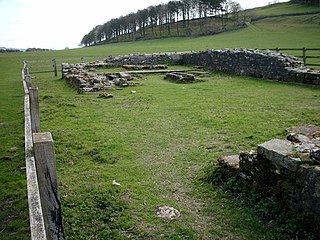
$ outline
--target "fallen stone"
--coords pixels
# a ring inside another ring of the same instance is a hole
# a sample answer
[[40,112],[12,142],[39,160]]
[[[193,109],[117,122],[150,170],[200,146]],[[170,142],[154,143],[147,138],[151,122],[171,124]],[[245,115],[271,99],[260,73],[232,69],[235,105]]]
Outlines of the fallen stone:
[[113,95],[105,92],[104,93],[100,93],[99,96],[101,98],[113,98]]
[[297,143],[310,142],[310,138],[306,136],[301,134],[291,133],[287,136],[287,140],[291,141],[289,142]]
[[132,76],[129,74],[125,72],[119,72],[118,75],[119,77],[127,80],[132,80]]
[[192,74],[183,73],[177,72],[171,72],[173,73],[168,73],[166,74],[166,78],[172,79],[173,80],[177,83],[190,83],[195,81],[195,76]]
[[156,215],[159,217],[166,218],[172,220],[176,218],[179,218],[181,216],[180,212],[172,207],[166,206],[162,206],[164,207],[158,207],[157,212],[156,210]]

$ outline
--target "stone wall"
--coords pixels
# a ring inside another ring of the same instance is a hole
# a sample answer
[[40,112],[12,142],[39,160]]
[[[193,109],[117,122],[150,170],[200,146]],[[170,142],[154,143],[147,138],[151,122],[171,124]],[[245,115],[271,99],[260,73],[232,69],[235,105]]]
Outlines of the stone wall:
[[257,146],[257,152],[241,152],[240,155],[223,157],[218,160],[220,166],[225,180],[231,177],[237,177],[239,181],[242,181],[249,190],[254,189],[276,202],[282,209],[294,212],[306,223],[311,224],[318,233],[320,238],[320,128],[315,126],[307,126],[307,127],[291,129],[289,134],[287,140],[279,139],[273,139]]
[[316,85],[320,85],[320,72],[308,69],[295,57],[280,53],[277,53],[267,50],[237,49],[224,49],[220,50],[209,50],[197,52],[173,53],[145,54],[135,54],[123,56],[113,57],[106,59],[107,63],[117,66],[121,66],[125,64],[161,64],[165,63],[183,65],[199,65],[211,70],[246,76],[250,76],[260,78],[271,79],[280,81]]
[[182,64],[202,65],[208,69],[217,71],[246,76],[250,76],[260,78],[271,79],[281,81],[316,85],[320,85],[320,71],[314,71],[304,67],[302,63],[295,57],[269,51],[242,49],[224,49],[222,50],[207,50],[207,51],[191,53],[183,55]]
[[238,49],[223,49],[221,50],[211,50],[196,52],[167,53],[147,54],[132,54],[123,56],[109,57],[103,61],[88,63],[68,65],[63,65],[63,72],[68,73],[68,66],[73,68],[73,74],[78,75],[74,69],[78,68],[82,73],[85,69],[107,67],[120,67],[124,65],[140,65],[147,64],[151,65],[162,64],[187,65],[193,65],[202,66],[207,69],[211,70],[240,75],[289,82],[320,86],[320,72],[305,68],[301,62],[295,57],[289,56],[281,53],[277,53],[266,50]]

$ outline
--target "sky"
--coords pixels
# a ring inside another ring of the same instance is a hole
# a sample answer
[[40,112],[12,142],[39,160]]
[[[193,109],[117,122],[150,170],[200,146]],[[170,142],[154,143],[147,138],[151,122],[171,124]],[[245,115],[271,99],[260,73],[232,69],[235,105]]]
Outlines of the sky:
[[[15,48],[30,48],[35,47],[55,50],[69,48],[77,48],[83,36],[96,26],[107,22],[111,19],[126,15],[132,12],[136,12],[140,9],[144,9],[150,6],[168,2],[170,0],[116,0],[111,1],[91,0],[87,1],[71,0],[0,0],[0,47]],[[275,0],[237,0],[244,9],[267,5]],[[278,2],[285,2],[289,0],[281,0]]]

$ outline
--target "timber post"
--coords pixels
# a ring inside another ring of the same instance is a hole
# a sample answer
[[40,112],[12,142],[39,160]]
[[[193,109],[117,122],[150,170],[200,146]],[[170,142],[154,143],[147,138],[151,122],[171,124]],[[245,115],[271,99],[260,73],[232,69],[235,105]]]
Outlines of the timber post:
[[61,204],[58,192],[58,183],[56,167],[55,162],[56,160],[53,141],[52,136],[50,132],[44,133],[33,133],[33,139],[35,159],[36,164],[38,181],[40,194],[41,198],[41,204],[44,217],[44,222],[46,231],[47,239],[50,240],[60,240],[65,239],[64,235]]
[[31,120],[31,124],[32,132],[35,133],[40,132],[40,114],[39,99],[39,95],[38,88],[29,88],[30,106]]
[[57,76],[57,66],[56,59],[54,59],[52,60],[54,71],[54,76]]
[[306,56],[307,49],[305,47],[302,49],[303,53],[303,57],[302,55],[303,59],[303,64],[306,66],[307,63],[306,62],[307,57]]

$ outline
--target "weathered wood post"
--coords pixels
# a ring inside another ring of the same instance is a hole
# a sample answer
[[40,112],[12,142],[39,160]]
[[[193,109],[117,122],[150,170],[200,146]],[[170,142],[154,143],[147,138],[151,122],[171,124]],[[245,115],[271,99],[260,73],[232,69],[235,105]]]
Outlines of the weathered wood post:
[[27,75],[29,75],[29,69],[28,62],[26,61],[24,61],[24,68],[23,69],[25,77]]
[[31,239],[36,240],[41,239],[46,240],[46,233],[41,204],[39,187],[38,184],[38,180],[36,171],[36,167],[33,148],[32,132],[31,127],[30,104],[28,93],[28,89],[25,87],[24,111],[25,113],[25,156],[26,164],[27,186],[28,195],[29,215],[30,223]]
[[45,225],[47,238],[49,240],[58,240],[65,239],[64,235],[61,204],[58,192],[58,183],[56,167],[55,162],[55,156],[54,145],[51,133],[47,132],[45,133],[34,133],[33,135],[34,151],[36,163],[38,181],[40,194],[41,198],[41,202]]
[[305,47],[302,49],[303,53],[303,63],[306,67],[307,62],[306,64],[306,55],[307,49]]
[[57,76],[57,68],[56,59],[54,59],[52,60],[54,71],[54,76]]
[[39,101],[39,97],[38,88],[29,88],[30,106],[31,119],[31,123],[32,133],[35,133],[40,132],[40,112]]
[[32,86],[31,76],[30,75],[26,75],[25,74],[24,79],[28,88],[31,88]]

